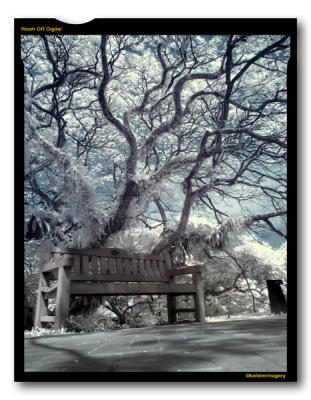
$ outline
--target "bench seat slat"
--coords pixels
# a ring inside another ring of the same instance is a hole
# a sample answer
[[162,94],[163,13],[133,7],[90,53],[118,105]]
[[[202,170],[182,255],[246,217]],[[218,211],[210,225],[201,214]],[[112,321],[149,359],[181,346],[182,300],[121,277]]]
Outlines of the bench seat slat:
[[71,281],[84,281],[117,282],[168,282],[170,278],[163,276],[146,276],[138,274],[112,274],[100,275],[78,274],[74,274],[74,272],[71,276]]
[[71,295],[112,295],[147,294],[145,295],[152,294],[194,294],[196,289],[194,284],[181,284],[153,283],[129,283],[105,283],[91,282],[89,283],[73,281],[71,284]]

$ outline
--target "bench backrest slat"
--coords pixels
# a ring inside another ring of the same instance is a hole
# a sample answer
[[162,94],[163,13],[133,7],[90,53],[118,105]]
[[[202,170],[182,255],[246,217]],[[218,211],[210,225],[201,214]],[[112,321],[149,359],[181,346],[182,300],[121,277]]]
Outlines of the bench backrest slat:
[[108,259],[104,257],[100,257],[100,270],[101,274],[105,275],[106,274],[107,274],[109,268],[108,263]]
[[140,260],[138,259],[149,260],[161,260],[165,261],[165,257],[158,255],[153,255],[137,253],[131,253],[126,251],[122,249],[111,248],[97,249],[85,249],[69,248],[53,247],[51,250],[52,253],[70,254],[75,255],[80,255],[99,256],[112,258],[135,259]]
[[85,255],[83,256],[82,257],[82,274],[88,274],[89,266],[89,256]]
[[92,275],[98,275],[100,271],[99,268],[99,257],[95,256],[94,255],[91,259],[91,269]]
[[109,274],[116,274],[116,259],[111,257],[111,259],[110,257],[108,262],[109,266],[109,270],[108,268]]
[[113,281],[113,278],[120,279],[123,275],[126,282],[126,277],[131,277],[130,281],[158,281],[165,281],[168,277],[168,268],[170,268],[170,260],[165,256],[152,256],[147,254],[129,253],[122,249],[80,249],[53,247],[51,252],[55,260],[60,260],[65,254],[73,255],[72,276],[77,277],[80,275],[84,277],[98,277],[103,280]]
[[119,274],[123,274],[124,272],[124,259],[120,258],[117,258],[116,263],[116,273]]
[[77,273],[81,273],[81,257],[78,255],[74,255],[74,263],[73,272],[79,274]]

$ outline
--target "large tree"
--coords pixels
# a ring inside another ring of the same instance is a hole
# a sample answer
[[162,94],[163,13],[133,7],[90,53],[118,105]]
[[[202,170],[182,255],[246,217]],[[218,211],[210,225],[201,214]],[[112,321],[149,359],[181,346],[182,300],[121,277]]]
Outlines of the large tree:
[[[25,74],[25,170],[26,240],[39,239],[47,235],[63,242],[97,247],[107,245],[111,237],[131,227],[153,229],[161,227],[162,233],[153,244],[153,252],[158,253],[179,241],[200,240],[213,247],[221,247],[229,232],[238,228],[267,228],[286,238],[286,143],[287,129],[286,91],[287,65],[290,53],[290,37],[273,35],[163,36],[115,35],[111,36],[27,35],[22,38],[22,56]],[[198,216],[206,224],[200,232],[192,232],[189,217]]]

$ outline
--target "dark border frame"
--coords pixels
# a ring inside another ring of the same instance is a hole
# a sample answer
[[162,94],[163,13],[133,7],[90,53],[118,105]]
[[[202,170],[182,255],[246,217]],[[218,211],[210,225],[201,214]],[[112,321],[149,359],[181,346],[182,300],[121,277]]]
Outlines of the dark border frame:
[[[281,382],[297,382],[297,376],[297,19],[293,18],[281,19],[263,19],[259,18],[241,19],[207,19],[203,18],[195,19],[178,18],[174,19],[157,19],[153,18],[141,19],[96,19],[84,24],[75,25],[62,22],[56,19],[30,19],[16,18],[14,22],[14,67],[14,93],[15,97],[14,130],[15,139],[14,154],[15,159],[14,186],[15,193],[14,200],[14,219],[15,241],[14,245],[15,261],[15,277],[14,284],[15,296],[14,321],[15,327],[14,334],[14,381],[19,382],[113,382],[117,381],[126,382],[231,382],[266,382],[277,381],[272,378],[246,378],[244,372],[185,372],[181,373],[169,372],[151,373],[147,372],[115,373],[91,373],[79,372],[75,373],[53,372],[24,372],[24,332],[22,307],[24,283],[22,266],[24,261],[23,245],[24,241],[23,223],[24,219],[23,196],[23,168],[24,151],[23,144],[24,87],[23,83],[24,77],[23,67],[20,57],[21,30],[22,26],[29,27],[55,26],[63,28],[61,32],[45,32],[45,34],[83,34],[87,35],[108,33],[129,34],[236,34],[287,34],[291,36],[291,55],[288,66],[288,133],[288,199],[288,306],[287,361],[288,369],[285,379]],[[23,33],[38,35],[40,31]]]

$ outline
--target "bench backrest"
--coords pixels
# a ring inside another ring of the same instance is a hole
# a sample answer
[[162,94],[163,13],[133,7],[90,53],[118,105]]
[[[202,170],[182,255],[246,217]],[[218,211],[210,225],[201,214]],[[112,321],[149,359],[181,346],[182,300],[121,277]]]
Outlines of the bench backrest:
[[146,254],[126,252],[126,250],[114,248],[96,249],[79,249],[55,247],[50,250],[55,260],[62,258],[66,254],[72,255],[72,261],[71,280],[96,280],[138,282],[142,281],[146,282],[163,281],[168,281],[168,271],[172,268],[170,258],[168,254],[157,256]]

